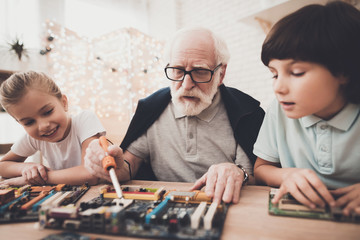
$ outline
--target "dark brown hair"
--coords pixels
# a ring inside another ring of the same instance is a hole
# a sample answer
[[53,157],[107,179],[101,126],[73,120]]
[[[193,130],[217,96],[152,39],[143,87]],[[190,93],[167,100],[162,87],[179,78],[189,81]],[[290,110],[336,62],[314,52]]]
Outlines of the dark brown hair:
[[267,67],[271,59],[290,59],[313,62],[323,65],[336,77],[343,76],[347,78],[347,83],[344,87],[344,96],[349,102],[356,103],[360,103],[360,11],[351,5],[344,2],[336,1],[323,5],[319,5],[315,4],[306,6],[283,18],[276,23],[270,31],[265,40],[262,47],[261,60]]

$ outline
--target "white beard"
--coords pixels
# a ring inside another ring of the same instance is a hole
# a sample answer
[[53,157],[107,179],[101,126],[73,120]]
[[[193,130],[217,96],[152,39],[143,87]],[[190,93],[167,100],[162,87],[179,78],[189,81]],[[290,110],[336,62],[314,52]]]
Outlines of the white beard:
[[[191,90],[184,90],[181,86],[177,91],[173,86],[175,85],[171,85],[171,91],[172,101],[175,107],[183,114],[187,116],[195,116],[199,114],[204,110],[211,105],[213,99],[218,90],[218,84],[220,80],[219,76],[218,78],[213,79],[212,85],[208,94],[206,94],[196,87]],[[181,98],[183,96],[192,96],[198,98],[199,98],[199,102],[182,101]]]

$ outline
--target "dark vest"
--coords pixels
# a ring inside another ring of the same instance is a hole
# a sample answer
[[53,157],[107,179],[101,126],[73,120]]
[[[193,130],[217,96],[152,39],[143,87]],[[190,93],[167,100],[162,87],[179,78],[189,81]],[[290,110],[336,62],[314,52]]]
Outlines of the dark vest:
[[[253,153],[253,146],[255,142],[265,114],[258,101],[246,94],[234,88],[228,87],[222,84],[219,88],[221,93],[222,100],[224,103],[230,123],[234,133],[234,137],[236,141],[242,148],[254,166],[256,157]],[[139,100],[135,114],[130,123],[129,127],[120,147],[125,151],[131,143],[147,131],[147,130],[159,117],[165,109],[171,100],[170,88],[168,87],[159,90],[144,99]],[[133,179],[144,180],[157,180],[153,172],[150,164],[143,163],[136,175]]]

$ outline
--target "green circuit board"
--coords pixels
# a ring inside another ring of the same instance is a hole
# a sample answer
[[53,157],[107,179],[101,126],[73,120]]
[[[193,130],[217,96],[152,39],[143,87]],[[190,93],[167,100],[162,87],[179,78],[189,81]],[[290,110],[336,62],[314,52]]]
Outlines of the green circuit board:
[[284,195],[277,204],[273,204],[272,201],[278,189],[272,188],[269,193],[269,205],[268,211],[270,215],[284,216],[314,219],[335,221],[360,223],[360,215],[354,213],[350,216],[346,216],[342,214],[342,208],[331,208],[327,206],[323,208],[317,207],[319,208],[312,209],[300,203],[293,197],[289,194]]
[[220,239],[226,215],[228,208],[228,204],[221,203],[221,204],[214,203],[203,192],[197,191],[188,192],[172,190],[152,189],[141,187],[127,187],[123,185],[122,188],[124,199],[117,199],[115,191],[109,187],[104,188],[98,196],[88,201],[81,202],[79,206],[41,207],[39,214],[39,223],[41,228],[46,228],[59,229],[76,232],[93,233],[141,238],[171,239],[186,240],[215,240]]

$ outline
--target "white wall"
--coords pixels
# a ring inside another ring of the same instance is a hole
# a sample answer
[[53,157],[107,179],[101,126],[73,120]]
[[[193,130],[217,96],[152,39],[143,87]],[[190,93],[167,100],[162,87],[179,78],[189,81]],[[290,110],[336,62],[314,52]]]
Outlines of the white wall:
[[[82,35],[90,37],[98,36],[125,27],[133,27],[144,33],[162,40],[167,40],[170,35],[180,28],[192,25],[199,25],[210,28],[224,37],[227,41],[231,53],[231,57],[225,81],[226,85],[235,87],[251,95],[260,101],[262,106],[266,109],[273,97],[271,86],[271,76],[260,60],[260,51],[265,35],[259,24],[249,24],[248,16],[255,13],[264,8],[269,8],[286,0],[228,0],[224,1],[216,0],[86,0],[0,0],[0,69],[11,70],[23,70],[28,68],[41,70],[44,58],[37,54],[42,36],[46,35],[42,24],[46,19],[53,20]],[[20,62],[4,48],[6,40],[12,39],[17,34],[24,37],[26,46],[30,48],[31,60]],[[294,2],[306,4],[309,0],[290,0]]]
[[225,84],[239,89],[249,94],[260,101],[265,110],[273,98],[270,75],[261,62],[260,57],[261,45],[266,35],[259,25],[255,24],[246,24],[242,19],[264,7],[264,1],[254,0],[250,1],[246,0],[221,1],[215,0],[196,0],[198,1],[185,0],[179,1],[180,21],[179,27],[195,25],[200,25],[211,29],[222,36],[227,42],[231,54],[231,58],[228,66],[226,78],[224,82]]
[[174,33],[178,28],[177,23],[178,10],[177,7],[177,1],[173,0],[149,0],[148,3],[148,13],[149,19],[148,17],[149,28],[148,34],[157,38],[160,40],[167,40],[173,32]]
[[66,27],[84,36],[91,37],[95,37],[126,27],[132,27],[142,32],[147,33],[148,31],[148,23],[147,0],[69,0],[65,0],[65,27]]

